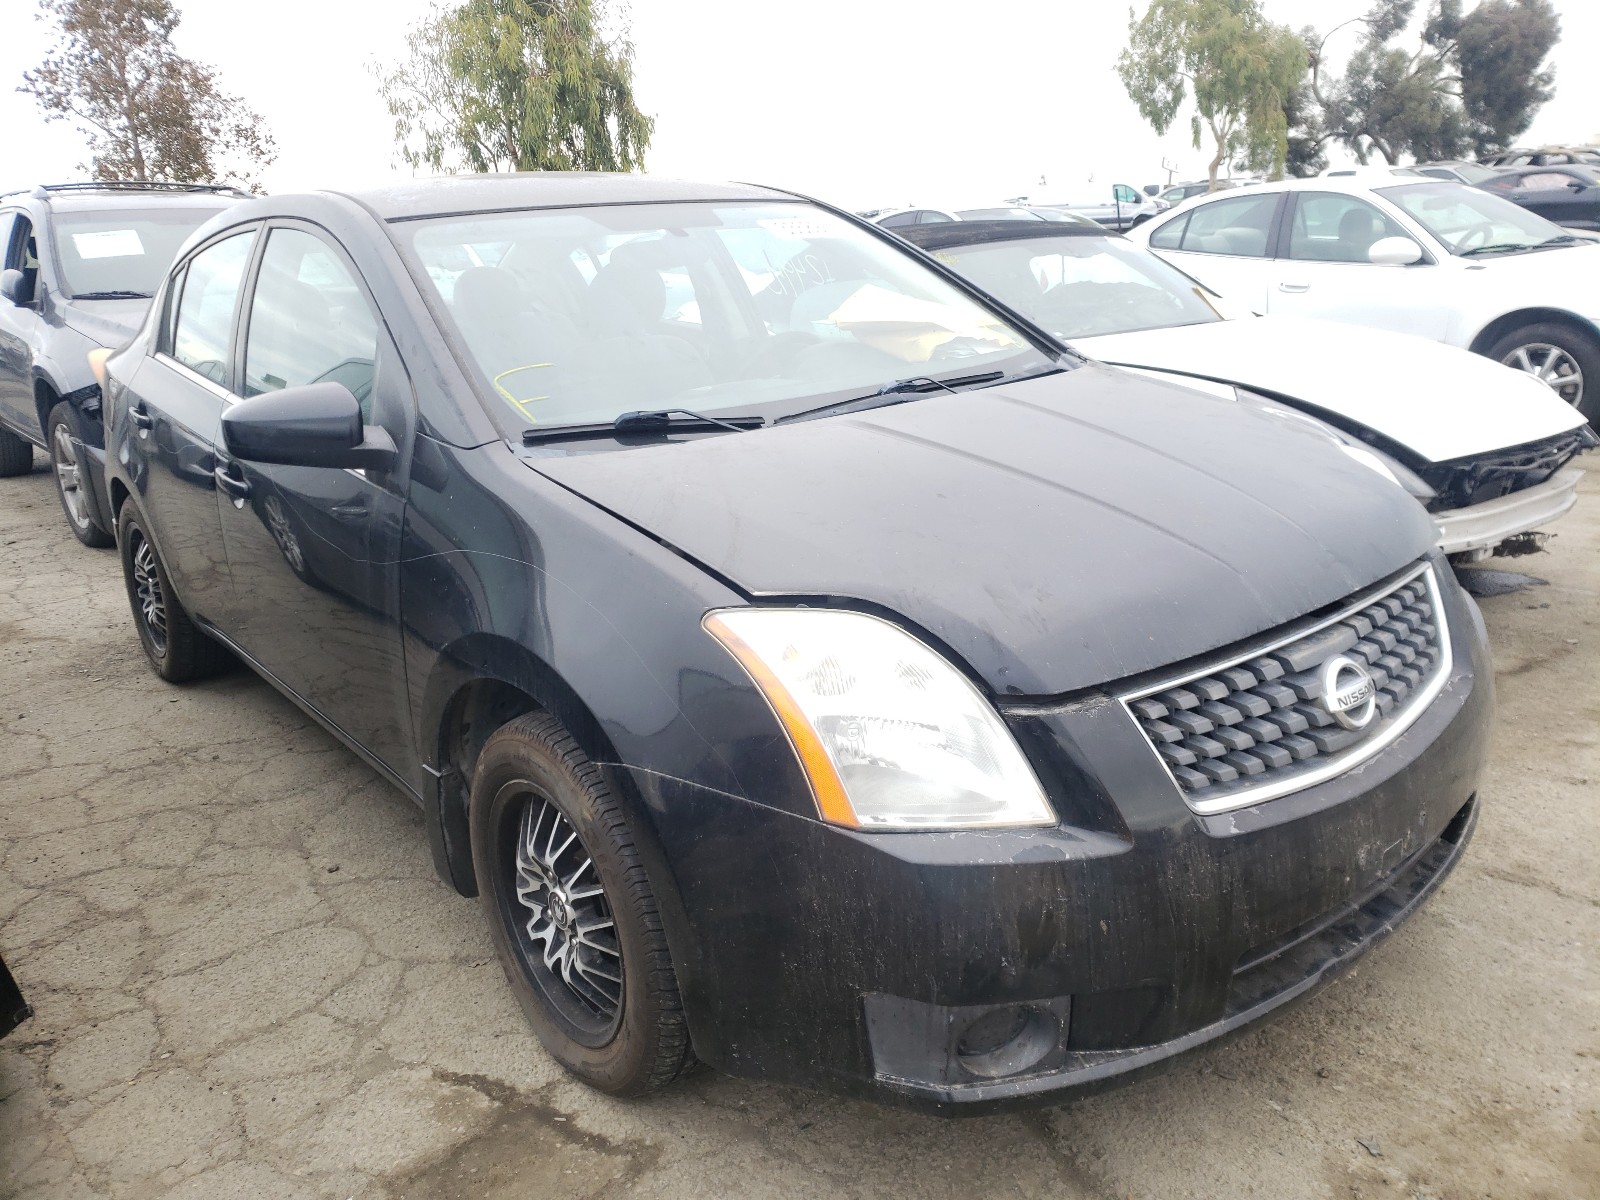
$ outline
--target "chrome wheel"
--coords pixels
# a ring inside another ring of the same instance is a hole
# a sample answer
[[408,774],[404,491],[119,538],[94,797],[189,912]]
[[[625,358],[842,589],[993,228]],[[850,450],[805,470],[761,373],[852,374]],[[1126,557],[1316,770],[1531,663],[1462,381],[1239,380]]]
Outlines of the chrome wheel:
[[270,534],[293,571],[299,576],[305,573],[304,555],[299,542],[277,496],[268,496],[263,506]]
[[164,653],[167,639],[167,615],[164,595],[153,549],[148,541],[140,535],[132,554],[132,564],[135,593],[140,615],[151,641],[158,653]]
[[1582,402],[1584,381],[1582,368],[1572,354],[1561,347],[1549,343],[1533,342],[1515,348],[1502,359],[1503,363],[1533,376],[1550,387],[1565,401],[1576,406]]
[[621,1019],[623,988],[623,964],[612,910],[590,855],[569,820],[549,798],[526,791],[530,785],[514,783],[506,786],[524,791],[516,843],[514,924],[523,958],[542,994],[584,1040],[609,1038]]
[[90,524],[86,498],[83,493],[83,478],[78,457],[65,424],[57,424],[51,440],[51,455],[59,493],[68,517],[74,526],[81,530]]

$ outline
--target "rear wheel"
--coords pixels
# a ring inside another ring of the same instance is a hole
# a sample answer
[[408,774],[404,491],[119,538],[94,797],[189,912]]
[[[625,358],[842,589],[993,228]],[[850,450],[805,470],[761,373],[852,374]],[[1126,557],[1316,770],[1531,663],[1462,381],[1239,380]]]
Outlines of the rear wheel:
[[1539,379],[1593,423],[1600,417],[1600,341],[1566,325],[1551,323],[1534,323],[1515,330],[1500,339],[1488,349],[1487,356]]
[[667,1085],[692,1061],[687,1028],[661,920],[627,816],[601,774],[558,721],[542,712],[514,719],[489,737],[478,757],[470,799],[472,847],[480,894],[504,971],[528,1019],[547,1050],[570,1071],[601,1091],[622,1096],[637,1096]]
[[47,428],[49,450],[59,499],[71,529],[80,542],[92,548],[105,548],[114,544],[114,538],[94,522],[87,490],[92,486],[83,463],[85,452],[81,448],[81,438],[74,442],[77,436],[76,417],[69,403],[61,402],[50,413]]
[[0,477],[8,477],[22,475],[31,471],[33,460],[33,448],[30,442],[0,427]]
[[171,589],[166,569],[131,502],[124,504],[118,518],[118,538],[128,594],[139,639],[152,666],[163,679],[178,684],[220,673],[233,663],[232,657],[226,648],[203,633],[193,622]]

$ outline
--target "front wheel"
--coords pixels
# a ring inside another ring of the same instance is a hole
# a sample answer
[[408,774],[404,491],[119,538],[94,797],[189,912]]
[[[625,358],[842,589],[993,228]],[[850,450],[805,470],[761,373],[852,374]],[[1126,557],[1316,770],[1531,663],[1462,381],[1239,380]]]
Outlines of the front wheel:
[[542,1044],[563,1066],[597,1089],[618,1096],[638,1096],[669,1084],[692,1061],[688,1033],[661,919],[628,818],[602,775],[559,722],[545,713],[529,713],[500,728],[485,742],[474,771],[469,813],[475,872],[494,943],[511,987]]
[[71,405],[61,401],[50,411],[47,428],[49,450],[58,496],[72,532],[81,543],[92,548],[105,548],[114,545],[114,538],[97,524],[92,515],[88,493],[91,484],[83,460],[87,452],[81,448],[81,440],[76,442],[76,421]]
[[1489,347],[1486,356],[1538,378],[1594,424],[1600,416],[1600,341],[1566,325],[1550,323],[1535,323],[1514,330]]
[[139,640],[153,668],[165,680],[180,684],[222,672],[234,661],[226,648],[206,635],[194,623],[171,588],[166,567],[130,501],[124,504],[118,516],[118,539],[127,591]]

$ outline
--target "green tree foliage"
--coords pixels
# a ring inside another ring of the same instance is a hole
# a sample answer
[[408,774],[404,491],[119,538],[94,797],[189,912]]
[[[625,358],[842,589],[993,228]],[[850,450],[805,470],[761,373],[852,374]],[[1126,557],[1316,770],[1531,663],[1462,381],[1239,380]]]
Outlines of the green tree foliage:
[[88,139],[92,163],[79,165],[96,178],[188,182],[236,181],[254,187],[255,172],[275,160],[275,144],[256,113],[217,86],[215,70],[180,55],[170,39],[181,18],[169,0],[41,0],[40,19],[54,21],[58,36],[40,67],[24,73],[21,92],[33,95],[48,120],[72,119]]
[[453,8],[437,8],[408,34],[409,59],[382,76],[382,92],[395,123],[397,150],[407,164],[436,171],[575,170],[627,171],[640,168],[655,122],[635,105],[632,81],[633,50],[624,37],[609,38],[601,31],[606,15],[600,0],[469,0]]
[[1219,168],[1234,153],[1268,163],[1274,176],[1282,171],[1288,152],[1286,108],[1308,69],[1306,47],[1292,31],[1264,19],[1259,0],[1153,0],[1141,19],[1130,10],[1129,43],[1119,58],[1117,71],[1130,97],[1158,134],[1165,134],[1191,96],[1194,110],[1191,120],[1194,148],[1201,149],[1204,133],[1209,132],[1214,151],[1208,174],[1214,188]]
[[[1418,0],[1379,0],[1368,13],[1319,37],[1312,34],[1312,89],[1319,112],[1300,123],[1305,136],[1344,143],[1363,164],[1375,155],[1392,165],[1408,154],[1419,160],[1456,157],[1471,150],[1483,155],[1504,147],[1528,128],[1539,107],[1553,95],[1553,73],[1542,66],[1559,37],[1559,22],[1548,0],[1487,0],[1465,14],[1461,0],[1434,0],[1424,13],[1415,44],[1408,49],[1394,44],[1414,25]],[[1361,28],[1361,40],[1340,76],[1329,72],[1324,50],[1333,33],[1351,25]]]

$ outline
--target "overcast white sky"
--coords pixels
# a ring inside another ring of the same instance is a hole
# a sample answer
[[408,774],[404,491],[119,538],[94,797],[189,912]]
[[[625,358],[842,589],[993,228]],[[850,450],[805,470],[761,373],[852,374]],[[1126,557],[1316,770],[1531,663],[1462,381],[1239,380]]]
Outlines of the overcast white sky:
[[[1027,192],[1036,201],[1099,199],[1114,181],[1136,186],[1165,180],[1164,159],[1185,179],[1202,175],[1208,156],[1188,146],[1186,117],[1165,140],[1154,136],[1127,98],[1112,69],[1126,36],[1127,6],[1120,0],[929,0],[915,4],[892,0],[632,0],[638,102],[658,120],[646,166],[654,173],[701,179],[749,180],[802,190],[852,208],[911,203],[965,207]],[[263,179],[269,191],[358,187],[393,176],[392,130],[367,64],[398,57],[406,25],[427,10],[427,0],[283,0],[248,7],[235,0],[178,0],[184,19],[174,38],[183,53],[218,67],[223,87],[247,99],[276,136],[280,154]],[[77,177],[83,144],[67,122],[43,123],[32,100],[11,90],[43,54],[49,28],[32,18],[33,0],[3,0],[0,11],[0,188]],[[1557,0],[1564,36],[1555,53],[1557,96],[1541,113],[1526,141],[1600,140],[1600,2]],[[1297,28],[1311,23],[1325,29],[1368,8],[1371,0],[1265,0],[1269,17]]]

